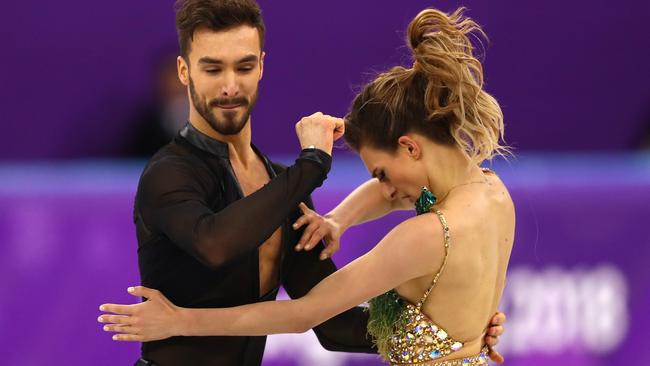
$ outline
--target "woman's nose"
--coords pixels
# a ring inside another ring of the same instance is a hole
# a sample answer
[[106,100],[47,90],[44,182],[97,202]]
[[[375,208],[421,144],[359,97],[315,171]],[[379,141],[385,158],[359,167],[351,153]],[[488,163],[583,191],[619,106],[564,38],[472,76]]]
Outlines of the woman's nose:
[[383,183],[383,190],[384,196],[386,199],[391,200],[395,199],[396,195],[396,189],[392,185],[385,183]]

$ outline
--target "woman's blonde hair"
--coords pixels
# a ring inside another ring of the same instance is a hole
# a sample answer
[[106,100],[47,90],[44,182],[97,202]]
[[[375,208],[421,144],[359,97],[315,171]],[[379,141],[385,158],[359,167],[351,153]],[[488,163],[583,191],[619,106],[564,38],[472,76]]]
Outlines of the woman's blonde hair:
[[483,74],[482,65],[474,55],[470,36],[487,38],[478,24],[463,15],[464,8],[459,8],[450,15],[435,9],[422,10],[411,22],[408,27],[407,41],[415,61],[412,69],[399,66],[380,74],[357,95],[346,118],[346,141],[355,151],[366,145],[390,151],[396,151],[399,137],[409,132],[416,132],[424,135],[436,142],[449,145],[459,145],[478,164],[497,155],[503,155],[509,152],[508,147],[501,144],[504,128],[502,112],[496,100],[483,89]]

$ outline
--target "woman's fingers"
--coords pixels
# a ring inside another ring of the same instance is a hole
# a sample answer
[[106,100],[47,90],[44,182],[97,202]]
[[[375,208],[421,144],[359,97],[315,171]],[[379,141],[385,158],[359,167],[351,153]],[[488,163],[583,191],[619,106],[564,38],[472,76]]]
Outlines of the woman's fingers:
[[310,217],[306,215],[302,215],[301,217],[296,220],[292,226],[294,230],[297,230],[306,224],[308,224],[310,221]]
[[309,215],[315,212],[309,208],[304,202],[301,202],[299,205],[299,207],[303,213],[305,215]]
[[332,240],[333,241],[326,241],[326,245],[324,250],[321,252],[320,257],[321,260],[326,260],[324,259],[330,258],[339,250],[340,246],[340,243],[337,239],[336,241]]
[[315,222],[310,222],[308,226],[305,229],[297,245],[298,250],[302,249],[309,250],[314,246],[308,244],[313,241],[313,236],[318,229],[319,228],[319,224]]

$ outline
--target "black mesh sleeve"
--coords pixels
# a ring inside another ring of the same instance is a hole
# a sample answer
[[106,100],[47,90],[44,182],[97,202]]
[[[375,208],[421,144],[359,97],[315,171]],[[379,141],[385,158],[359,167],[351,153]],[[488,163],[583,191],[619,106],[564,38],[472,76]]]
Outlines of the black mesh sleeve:
[[216,269],[243,254],[255,249],[271,236],[294,209],[316,188],[322,184],[331,166],[331,157],[325,152],[315,149],[304,149],[295,163],[256,192],[231,204],[217,212],[213,212],[207,204],[211,179],[206,173],[184,158],[168,157],[154,163],[146,169],[142,177],[138,191],[140,199],[140,210],[145,224],[149,230],[165,235],[174,243],[211,268]]
[[[368,313],[361,307],[355,307],[336,316],[313,328],[318,340],[325,349],[332,351],[364,353],[378,353],[367,331]],[[319,254],[325,248],[322,242],[310,251],[296,253],[296,257],[291,269],[283,280],[283,286],[291,298],[299,298],[305,295],[322,280],[337,270],[331,259],[320,261]],[[304,202],[313,209],[312,199],[308,198]]]

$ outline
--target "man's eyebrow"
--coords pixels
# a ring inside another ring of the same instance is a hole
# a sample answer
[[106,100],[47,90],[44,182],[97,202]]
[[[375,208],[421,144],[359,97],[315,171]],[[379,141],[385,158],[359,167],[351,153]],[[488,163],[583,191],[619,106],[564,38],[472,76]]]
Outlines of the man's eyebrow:
[[[200,64],[218,65],[222,65],[224,64],[223,60],[217,59],[207,56],[200,58],[198,62]],[[238,64],[242,63],[251,62],[257,62],[259,58],[258,57],[257,55],[252,54],[247,56],[246,56],[237,61]]]
[[256,62],[258,61],[258,56],[256,55],[251,54],[239,60],[238,63],[253,62],[253,61]]
[[220,65],[223,64],[223,61],[218,59],[216,59],[209,57],[206,56],[199,59],[198,63],[201,64],[216,64]]

